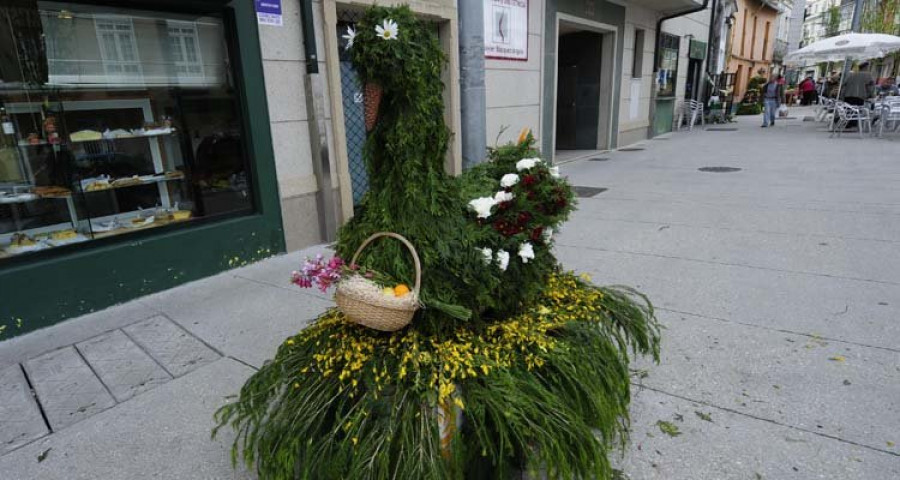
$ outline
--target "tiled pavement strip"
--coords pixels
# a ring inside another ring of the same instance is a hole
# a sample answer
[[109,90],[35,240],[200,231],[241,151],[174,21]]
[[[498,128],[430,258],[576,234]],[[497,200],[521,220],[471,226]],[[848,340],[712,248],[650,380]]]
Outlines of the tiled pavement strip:
[[[796,120],[761,130],[753,117],[730,126],[734,131],[705,131],[702,127],[668,136],[668,141],[644,142],[644,150],[604,153],[605,162],[582,161],[564,165],[563,172],[578,186],[609,189],[582,200],[579,210],[557,240],[557,254],[567,267],[591,273],[597,283],[636,285],[654,300],[665,328],[661,364],[636,361],[631,442],[616,462],[632,480],[772,480],[791,479],[892,480],[900,478],[900,286],[900,139],[830,139],[813,124]],[[322,247],[278,257],[0,343],[0,479],[188,479],[253,478],[246,470],[230,468],[230,434],[211,442],[212,414],[275,349],[279,343],[331,304],[326,296],[291,288],[286,277],[303,256],[321,251]],[[740,173],[703,173],[699,167],[739,167]],[[660,421],[676,426],[680,434],[672,437],[660,431]]]
[[137,395],[218,359],[221,355],[163,316],[155,316],[120,329],[114,330],[75,344],[57,349],[27,360],[23,364],[5,367],[0,374],[0,424],[3,428],[0,432],[0,454],[5,454],[49,433],[58,431],[127,400]]

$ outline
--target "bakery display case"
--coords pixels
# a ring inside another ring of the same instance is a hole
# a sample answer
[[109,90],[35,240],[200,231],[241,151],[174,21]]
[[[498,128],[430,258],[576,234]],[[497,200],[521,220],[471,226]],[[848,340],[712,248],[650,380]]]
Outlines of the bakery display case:
[[191,218],[193,205],[184,186],[185,170],[179,139],[180,132],[168,117],[155,118],[149,98],[105,100],[20,102],[4,103],[3,176],[0,180],[0,209],[7,209],[6,215],[0,212],[0,247],[6,256],[30,252],[187,220]]
[[22,18],[8,33],[13,61],[0,64],[0,260],[55,248],[226,215],[247,214],[254,210],[248,175],[249,159],[245,152],[236,86],[228,70],[228,47],[221,18],[215,16],[163,13],[140,10],[121,10],[113,16],[87,4],[36,1],[35,8],[19,8],[12,12]]

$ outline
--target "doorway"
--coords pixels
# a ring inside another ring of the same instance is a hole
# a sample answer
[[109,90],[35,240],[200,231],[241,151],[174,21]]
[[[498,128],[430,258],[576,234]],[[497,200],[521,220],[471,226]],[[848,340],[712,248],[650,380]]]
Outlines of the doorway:
[[587,31],[577,31],[560,35],[559,46],[556,137],[557,141],[556,150],[592,150],[597,148],[600,107],[600,88],[602,65],[602,37],[599,33]]
[[615,89],[615,69],[616,27],[597,23],[564,14],[558,14],[557,25],[557,61],[555,67],[555,100],[553,118],[554,124],[552,130],[555,161],[569,161],[594,152],[611,148],[613,140],[613,101]]
[[702,60],[695,59],[689,59],[687,81],[685,91],[685,100],[698,100],[702,101],[703,99],[695,97],[699,93],[697,90],[702,80],[701,73],[703,62]]

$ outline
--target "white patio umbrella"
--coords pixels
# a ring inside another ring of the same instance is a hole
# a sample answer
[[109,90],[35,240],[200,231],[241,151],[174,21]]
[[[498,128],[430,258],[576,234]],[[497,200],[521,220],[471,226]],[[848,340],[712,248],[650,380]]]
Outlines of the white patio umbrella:
[[[846,62],[882,58],[892,53],[900,50],[900,37],[886,34],[868,33],[850,33],[823,39],[787,55],[784,60],[785,65],[803,65],[808,63],[831,62]],[[843,85],[846,79],[842,76],[838,87],[837,98],[840,99]],[[832,118],[832,128],[836,119]]]
[[886,34],[862,33],[850,33],[821,40],[789,54],[785,57],[784,62],[789,65],[805,64],[807,62],[817,63],[822,62],[836,62],[850,60],[865,60],[881,58],[900,49],[900,37]]

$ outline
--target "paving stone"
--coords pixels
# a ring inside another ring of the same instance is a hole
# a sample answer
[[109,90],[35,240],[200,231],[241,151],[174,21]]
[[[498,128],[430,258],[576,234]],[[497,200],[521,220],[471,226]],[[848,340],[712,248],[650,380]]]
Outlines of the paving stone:
[[[631,480],[809,480],[817,479],[838,480],[887,480],[900,478],[900,460],[897,456],[828,437],[768,422],[648,390],[641,391],[636,387],[632,402],[631,444],[623,457],[613,454],[612,458]],[[667,422],[678,429],[667,434],[660,429],[660,422]]]
[[115,405],[115,400],[86,363],[73,347],[68,347],[56,350],[27,361],[24,365],[51,428],[56,431]]
[[156,316],[123,329],[134,341],[140,345],[173,376],[178,377],[219,358],[217,353],[163,316]]
[[168,381],[172,378],[166,371],[120,330],[117,330],[80,343],[76,347],[115,397],[117,401],[124,401],[136,395]]
[[0,370],[0,455],[8,452],[43,436],[49,432],[19,364]]
[[64,430],[45,437],[0,457],[0,480],[251,480],[257,477],[240,465],[232,469],[229,453],[234,436],[230,428],[224,428],[215,439],[210,439],[210,432],[215,425],[213,417],[216,410],[229,401],[226,397],[237,392],[253,370],[231,359],[220,359]]

